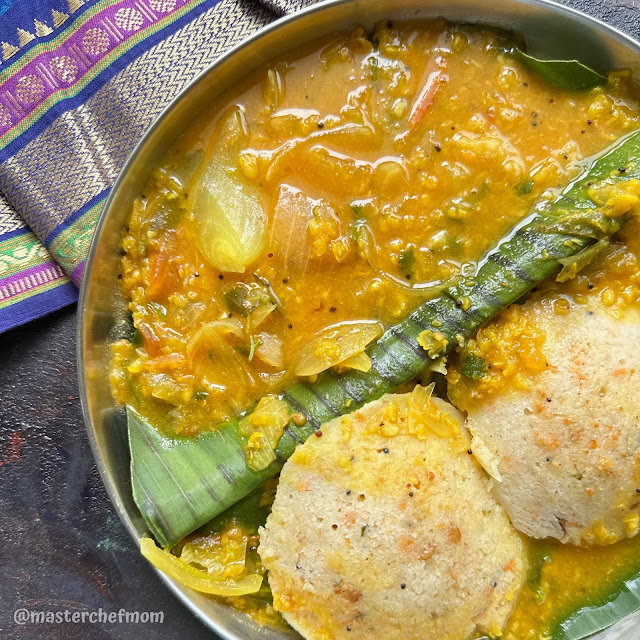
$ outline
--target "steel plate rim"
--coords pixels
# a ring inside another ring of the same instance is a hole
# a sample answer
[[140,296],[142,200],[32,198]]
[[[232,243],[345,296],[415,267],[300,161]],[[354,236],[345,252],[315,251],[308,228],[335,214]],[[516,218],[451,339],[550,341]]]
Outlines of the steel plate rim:
[[[322,0],[292,13],[284,15],[261,27],[214,59],[179,91],[160,112],[138,140],[127,157],[110,190],[93,232],[87,255],[83,279],[80,288],[77,313],[76,352],[80,400],[83,419],[92,454],[109,499],[133,541],[138,544],[138,534],[132,519],[117,497],[115,488],[110,478],[99,447],[89,409],[85,379],[84,337],[85,323],[85,305],[88,293],[89,274],[93,266],[100,235],[118,190],[126,178],[137,157],[155,131],[168,116],[178,103],[218,67],[242,50],[252,46],[255,42],[287,25],[337,5],[349,4],[354,0]],[[561,14],[576,22],[589,24],[601,32],[607,33],[632,50],[640,57],[640,41],[630,35],[600,19],[552,0],[511,0],[515,3]],[[153,566],[154,571],[178,600],[201,622],[224,640],[244,640],[204,614],[198,606],[173,580]]]

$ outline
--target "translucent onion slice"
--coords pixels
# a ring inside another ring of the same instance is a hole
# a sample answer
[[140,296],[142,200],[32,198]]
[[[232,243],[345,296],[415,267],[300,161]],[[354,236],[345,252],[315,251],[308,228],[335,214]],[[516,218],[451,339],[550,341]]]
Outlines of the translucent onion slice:
[[225,365],[224,375],[213,381],[219,389],[249,386],[255,384],[247,358],[239,353],[230,340],[230,336],[244,337],[241,322],[236,318],[229,318],[204,324],[194,335],[187,346],[187,354],[192,367],[196,365],[196,354],[202,350],[199,354],[200,359],[207,355],[211,360]]
[[363,372],[367,372],[371,369],[372,365],[372,361],[366,353],[362,352],[352,356],[341,362],[339,366],[348,369],[352,369],[357,370]]
[[268,301],[257,306],[249,315],[247,331],[249,333],[253,333],[266,318],[276,309],[276,305],[272,302]]
[[189,401],[192,394],[190,387],[175,380],[173,376],[165,373],[151,373],[144,379],[144,383],[149,389],[153,397],[174,405],[179,406]]
[[432,383],[426,388],[416,384],[408,399],[407,423],[408,431],[422,440],[432,434],[444,438],[450,438],[460,434],[460,425],[454,417],[445,411],[441,411],[437,404],[430,399],[436,384]]
[[236,318],[227,318],[204,324],[195,332],[186,347],[186,352],[189,359],[192,360],[194,355],[200,347],[211,342],[212,340],[221,336],[232,334],[238,337],[244,336],[243,324]]
[[331,141],[337,145],[369,148],[375,147],[379,140],[379,136],[371,126],[348,123],[331,129],[316,131],[302,138],[297,138],[290,140],[271,152],[270,163],[265,176],[268,183],[275,180],[284,164],[288,161],[291,154],[297,151],[303,146],[320,139]]
[[261,333],[258,337],[260,344],[255,351],[255,356],[265,363],[278,369],[284,368],[285,360],[282,343],[279,339],[272,335],[267,333]]
[[238,153],[248,138],[246,124],[242,110],[236,106],[227,111],[221,118],[207,150],[201,169],[197,172],[190,190],[193,194],[192,207],[196,217],[197,245],[207,260],[216,268],[225,272],[243,273],[250,264],[257,259],[264,246],[266,229],[266,218],[260,201],[257,187],[242,177],[237,168]]
[[254,471],[260,471],[266,468],[276,460],[275,450],[289,420],[290,416],[290,409],[284,401],[275,396],[263,396],[253,412],[241,420],[238,426],[238,434],[247,438],[247,442],[243,445],[247,466]]
[[281,185],[271,220],[268,244],[269,249],[274,255],[274,260],[291,276],[297,276],[303,274],[306,270],[310,255],[310,243],[307,242],[309,221],[313,218],[313,207],[317,202],[306,196],[298,190],[288,185]]
[[317,374],[348,359],[364,351],[367,346],[382,335],[383,331],[382,325],[375,321],[357,321],[342,323],[330,326],[322,330],[306,345],[299,352],[295,373],[300,376],[309,376]]
[[206,569],[209,574],[219,577],[236,579],[246,574],[247,536],[231,537],[224,533],[220,536],[208,536],[197,539],[184,545],[179,556],[181,560],[189,564]]
[[257,592],[262,585],[263,576],[255,574],[246,576],[237,580],[225,579],[212,575],[208,571],[199,569],[172,555],[169,551],[159,548],[151,538],[145,537],[140,539],[141,554],[158,569],[184,586],[200,592],[221,596],[239,596]]

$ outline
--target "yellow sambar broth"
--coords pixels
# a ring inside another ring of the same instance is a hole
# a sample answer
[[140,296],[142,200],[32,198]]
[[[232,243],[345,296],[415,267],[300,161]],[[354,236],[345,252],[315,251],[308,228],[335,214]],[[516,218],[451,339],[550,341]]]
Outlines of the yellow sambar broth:
[[[377,321],[388,328],[458,275],[469,271],[539,200],[549,199],[579,173],[582,162],[640,125],[640,112],[628,72],[611,72],[608,85],[583,92],[567,92],[546,83],[502,51],[505,36],[485,28],[434,23],[382,23],[369,35],[359,26],[272,61],[218,101],[188,129],[134,205],[121,241],[121,288],[133,317],[136,335],[113,345],[111,384],[118,403],[131,405],[169,435],[193,435],[243,413],[266,394],[276,393],[296,379],[295,364],[301,350],[325,327],[353,321]],[[509,640],[544,640],[569,613],[603,598],[640,569],[640,538],[607,547],[585,549],[530,541],[533,556],[550,555],[523,590],[504,636]],[[256,248],[256,258],[234,272],[215,267],[203,247],[201,220],[194,214],[194,175],[217,154],[233,159],[225,175],[256,196],[266,217],[263,237],[250,237]],[[545,284],[538,295],[572,296],[576,303],[597,299],[612,311],[640,301],[640,249],[637,220],[582,274],[559,290],[555,283]],[[518,310],[510,309],[482,331],[470,349],[483,358],[529,357],[533,376],[544,337],[532,335]],[[456,366],[449,384],[458,401],[477,401],[523,380],[507,376],[456,388]],[[229,601],[265,622],[274,622],[274,611],[249,596]],[[496,344],[494,328],[500,323],[513,325],[513,345]]]
[[554,637],[563,622],[581,608],[597,606],[606,603],[624,582],[636,576],[640,570],[640,538],[636,537],[610,546],[585,548],[536,541],[530,543],[530,577],[519,596],[516,607],[510,618],[504,634],[505,640],[541,640]]
[[[219,272],[197,250],[194,214],[188,210],[188,186],[180,176],[206,145],[216,118],[209,114],[193,127],[136,204],[123,240],[122,285],[137,327],[144,338],[144,351],[135,354],[129,345],[118,345],[114,373],[135,386],[135,395],[119,383],[119,399],[139,408],[142,398],[150,412],[162,417],[167,402],[175,408],[167,429],[187,434],[224,420],[291,380],[290,364],[310,337],[327,325],[360,318],[377,319],[388,325],[407,315],[434,288],[481,258],[494,242],[526,215],[545,190],[567,183],[579,170],[579,162],[637,126],[638,114],[624,76],[614,78],[607,88],[572,94],[550,86],[497,50],[498,38],[492,31],[435,24],[427,28],[417,24],[381,25],[373,36],[377,51],[361,29],[310,46],[306,52],[280,59],[249,80],[246,87],[211,110],[216,115],[232,104],[242,104],[250,137],[240,155],[237,170],[256,186],[271,224],[263,251],[246,276]],[[284,371],[277,371],[258,360],[236,359],[239,374],[228,383],[228,359],[216,364],[202,349],[188,358],[186,348],[200,325],[228,316],[222,287],[243,281],[255,287],[254,273],[269,280],[287,314],[271,313],[260,329],[279,338],[285,357]],[[444,60],[446,76],[422,125],[411,132],[411,110],[436,60]],[[310,219],[307,238],[288,226],[287,210],[304,208]],[[282,261],[283,236],[307,255],[306,265]]]

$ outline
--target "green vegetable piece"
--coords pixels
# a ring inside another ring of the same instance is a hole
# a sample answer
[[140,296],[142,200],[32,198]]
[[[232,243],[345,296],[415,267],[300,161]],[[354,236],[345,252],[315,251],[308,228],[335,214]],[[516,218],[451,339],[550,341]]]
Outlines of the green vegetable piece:
[[400,252],[398,262],[398,266],[402,274],[406,276],[412,276],[415,265],[416,260],[415,255],[413,248],[409,248]]
[[486,363],[484,359],[472,353],[469,353],[464,360],[461,371],[464,376],[473,380],[478,380],[483,378],[487,375],[488,371]]
[[362,237],[363,229],[367,222],[367,212],[365,206],[357,204],[352,204],[351,208],[355,216],[355,218],[351,225],[351,238],[354,243],[358,244]]
[[223,295],[227,308],[232,312],[245,317],[248,315],[253,305],[251,301],[247,299],[249,289],[244,285],[240,284],[231,287]]
[[373,56],[369,58],[370,73],[370,77],[372,82],[376,82],[378,78],[379,64],[377,57]]
[[358,219],[365,219],[366,217],[366,208],[362,205],[357,204],[353,204],[352,203],[351,208],[357,220]]
[[254,338],[254,336],[250,336],[250,342],[242,347],[242,351],[246,354],[249,362],[252,362],[255,354],[255,350],[262,344],[262,340]]
[[153,310],[156,315],[162,318],[167,318],[167,311],[165,307],[161,304],[151,300],[148,304],[149,308]]
[[362,237],[363,231],[366,224],[366,219],[356,219],[352,226],[351,237],[354,242],[358,244]]
[[529,545],[528,552],[528,560],[527,583],[534,593],[539,591],[541,584],[543,566],[551,562],[554,551],[557,549],[557,543],[545,540],[541,541],[537,541],[534,545]]
[[136,348],[142,347],[143,343],[143,339],[142,335],[138,329],[136,328],[133,332],[131,339],[131,344]]
[[525,66],[536,73],[550,84],[571,91],[584,91],[608,83],[608,78],[593,70],[576,60],[542,60],[529,55],[515,46],[507,51],[517,60]]
[[181,201],[176,197],[170,198],[166,198],[159,203],[150,220],[149,225],[149,230],[159,230],[175,228],[183,214],[184,210],[181,205]]
[[579,253],[564,259],[560,259],[559,262],[563,267],[555,281],[562,283],[575,277],[579,271],[590,263],[594,259],[610,244],[609,237],[601,238],[597,243],[588,247]]
[[471,194],[472,194],[474,202],[479,203],[489,194],[490,190],[490,181],[487,179],[485,179],[476,190],[472,190]]
[[525,195],[531,193],[534,184],[532,180],[528,179],[521,182],[514,187],[517,195],[520,196]]
[[[592,637],[597,633],[624,619],[631,614],[640,610],[640,567],[636,565],[633,569],[634,575],[599,601],[580,608],[565,620],[559,623],[551,635],[552,640],[581,640]],[[628,626],[627,631],[630,635],[619,636],[631,639],[636,626]]]
[[[298,383],[278,394],[295,414],[302,413],[307,419],[301,427],[289,421],[275,451],[276,460],[265,469],[254,471],[247,467],[243,447],[247,442],[238,434],[238,419],[193,438],[167,441],[137,414],[129,409],[129,435],[134,498],[152,533],[162,545],[173,544],[234,504],[279,470],[298,444],[303,442],[325,422],[394,391],[433,365],[434,358],[418,345],[418,336],[425,331],[440,332],[446,342],[444,353],[438,352],[437,358],[451,353],[462,339],[469,337],[504,308],[515,302],[546,278],[557,274],[561,266],[560,261],[576,254],[619,230],[630,215],[609,218],[588,195],[600,181],[609,184],[640,178],[640,131],[636,131],[599,158],[554,201],[539,203],[526,223],[519,225],[487,255],[473,276],[464,278],[418,306],[405,320],[392,327],[365,350],[373,365],[368,372],[350,370],[341,374],[331,371],[322,372],[316,383]],[[622,165],[628,169],[623,173],[617,171]]]

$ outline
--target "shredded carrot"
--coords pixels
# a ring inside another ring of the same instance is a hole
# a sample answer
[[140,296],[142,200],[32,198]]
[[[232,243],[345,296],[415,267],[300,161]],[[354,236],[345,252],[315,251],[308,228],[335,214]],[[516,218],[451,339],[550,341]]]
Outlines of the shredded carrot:
[[176,248],[176,234],[173,230],[165,233],[163,240],[154,259],[150,281],[147,291],[150,298],[155,298],[163,296],[172,290],[172,272],[171,274],[172,261]]
[[424,119],[431,109],[440,86],[446,81],[445,71],[445,63],[443,57],[438,60],[440,68],[430,73],[427,81],[413,107],[409,120],[409,133],[415,132],[422,123]]
[[176,353],[168,355],[157,357],[149,360],[144,364],[143,368],[148,371],[170,370],[177,369],[187,364],[187,361],[184,355]]
[[144,346],[149,356],[154,357],[159,356],[162,344],[160,339],[157,335],[152,327],[147,323],[142,321],[137,323],[136,327],[142,336],[144,341]]
[[505,572],[510,571],[514,571],[516,566],[515,558],[512,558],[504,567],[503,569]]

